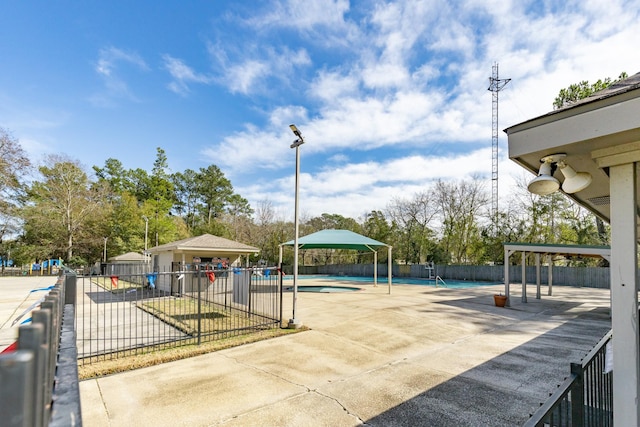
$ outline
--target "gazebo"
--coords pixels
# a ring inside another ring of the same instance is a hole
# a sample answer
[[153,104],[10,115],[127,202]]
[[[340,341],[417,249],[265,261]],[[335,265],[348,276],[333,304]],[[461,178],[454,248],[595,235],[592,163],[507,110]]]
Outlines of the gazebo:
[[[298,249],[344,249],[373,252],[374,256],[374,285],[377,285],[377,249],[384,247],[388,247],[388,292],[391,293],[392,275],[392,246],[348,230],[342,230],[331,229],[327,230],[323,230],[298,238]],[[280,244],[279,260],[282,264],[283,252],[283,246],[294,246],[295,244],[293,240]]]
[[521,302],[527,303],[526,257],[528,252],[535,255],[536,269],[536,298],[541,299],[541,255],[547,256],[548,270],[548,295],[552,295],[553,278],[552,255],[595,257],[599,257],[611,262],[611,250],[609,246],[576,245],[556,244],[539,244],[516,242],[510,243],[504,243],[504,268],[505,296],[507,297],[506,306],[510,306],[510,289],[509,260],[511,256],[517,252],[521,252],[521,264],[522,272],[521,276],[522,284]]

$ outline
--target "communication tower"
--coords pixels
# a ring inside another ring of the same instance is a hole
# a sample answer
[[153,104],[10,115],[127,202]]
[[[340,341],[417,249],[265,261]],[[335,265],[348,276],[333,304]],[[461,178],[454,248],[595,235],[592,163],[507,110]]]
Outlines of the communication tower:
[[489,79],[490,83],[488,90],[492,92],[492,212],[491,212],[495,227],[497,228],[498,218],[498,134],[498,115],[499,93],[511,79],[499,79],[498,67],[498,63],[494,63],[492,67],[492,75]]

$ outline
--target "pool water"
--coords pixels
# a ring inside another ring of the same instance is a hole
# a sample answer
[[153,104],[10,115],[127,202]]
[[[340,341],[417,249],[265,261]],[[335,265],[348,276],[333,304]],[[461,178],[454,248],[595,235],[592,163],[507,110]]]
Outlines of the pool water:
[[[297,278],[305,281],[305,279],[322,280],[327,280],[339,282],[354,282],[373,283],[373,277],[351,276],[317,275],[302,275]],[[445,286],[439,279],[437,287],[454,288],[471,288],[497,285],[501,285],[504,283],[478,281],[450,280],[444,279]],[[436,286],[435,279],[412,278],[404,277],[392,277],[392,284],[403,285]],[[387,285],[387,277],[379,276],[377,282],[379,286],[383,285]],[[291,278],[288,275],[285,280]]]
[[[313,292],[326,293],[345,292],[360,291],[361,288],[345,286],[298,286],[297,288],[298,292]],[[284,289],[288,291],[293,291],[293,287],[288,287]]]

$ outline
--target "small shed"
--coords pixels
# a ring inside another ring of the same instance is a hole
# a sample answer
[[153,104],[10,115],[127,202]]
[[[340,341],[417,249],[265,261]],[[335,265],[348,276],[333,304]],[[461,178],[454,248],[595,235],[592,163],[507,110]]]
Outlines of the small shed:
[[109,262],[115,264],[133,264],[144,263],[149,261],[149,257],[141,253],[133,252],[129,252],[124,254],[123,254],[109,258]]
[[[258,248],[210,234],[204,234],[199,236],[189,238],[153,247],[148,250],[153,259],[153,269],[157,272],[169,272],[187,270],[194,264],[211,263],[215,259],[224,259],[229,265],[238,264],[241,256],[249,257],[250,255],[260,253]],[[160,274],[157,285],[159,289],[167,291],[171,290],[171,278]]]

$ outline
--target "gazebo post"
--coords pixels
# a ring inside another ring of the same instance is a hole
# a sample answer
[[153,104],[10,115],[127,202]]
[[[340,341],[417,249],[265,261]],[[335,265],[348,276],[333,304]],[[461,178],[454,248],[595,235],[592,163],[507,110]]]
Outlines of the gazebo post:
[[522,295],[521,300],[524,304],[525,303],[527,302],[527,298],[526,277],[526,252],[522,250],[521,255],[521,259],[522,265],[521,265],[522,287]]
[[377,287],[377,251],[373,251],[374,255],[374,287]]
[[553,272],[552,255],[548,253],[548,296],[552,295],[553,276]]
[[388,294],[391,294],[392,284],[392,247],[388,245]]
[[536,262],[536,299],[541,299],[541,270],[540,257],[540,253],[536,252],[535,254]]
[[504,273],[505,291],[505,295],[507,298],[505,305],[506,307],[510,306],[510,288],[509,283],[510,285],[509,268],[509,260],[511,252],[505,245],[504,250]]

